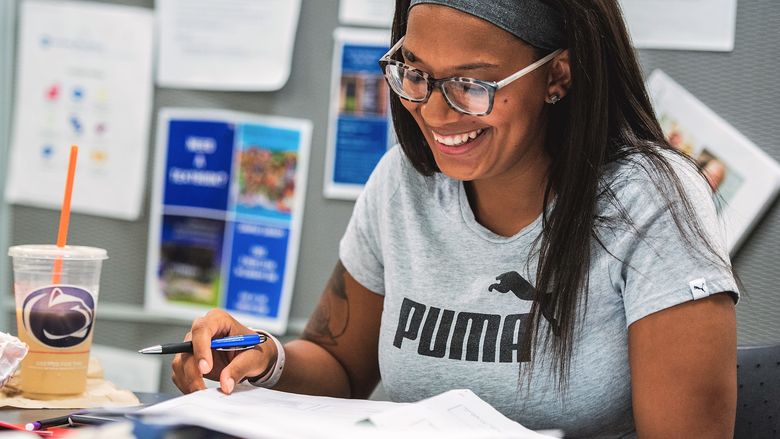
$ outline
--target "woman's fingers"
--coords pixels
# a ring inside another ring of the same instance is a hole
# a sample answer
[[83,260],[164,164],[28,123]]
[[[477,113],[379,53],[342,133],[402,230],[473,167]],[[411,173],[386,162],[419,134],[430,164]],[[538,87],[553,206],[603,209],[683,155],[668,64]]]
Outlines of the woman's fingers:
[[174,384],[184,393],[191,393],[195,391],[205,389],[205,384],[202,375],[199,370],[193,356],[189,354],[177,354],[172,363],[172,368],[173,372],[172,377]]
[[213,369],[213,360],[211,346],[211,340],[215,338],[234,334],[236,327],[244,327],[239,324],[227,313],[221,310],[211,310],[203,317],[196,319],[193,323],[191,333],[193,347],[193,351],[192,355],[195,359],[198,369],[203,376],[207,374]]
[[211,310],[203,317],[197,319],[193,322],[191,330],[184,337],[184,341],[192,341],[193,353],[176,354],[172,364],[173,374],[172,378],[175,385],[184,393],[189,393],[199,390],[205,389],[204,376],[211,379],[219,379],[223,366],[228,362],[230,357],[220,353],[219,358],[215,358],[211,348],[211,339],[232,335],[248,333],[252,331],[241,325],[226,312],[219,310]]
[[234,390],[235,384],[247,377],[253,377],[263,373],[276,358],[276,348],[274,344],[268,342],[257,346],[257,347],[238,353],[232,361],[224,367],[219,377],[220,387],[224,393],[229,394]]

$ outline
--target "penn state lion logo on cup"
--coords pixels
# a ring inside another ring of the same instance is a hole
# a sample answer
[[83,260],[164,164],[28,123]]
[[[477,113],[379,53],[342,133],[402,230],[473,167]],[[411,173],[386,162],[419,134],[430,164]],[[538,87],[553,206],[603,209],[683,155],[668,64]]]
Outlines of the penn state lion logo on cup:
[[93,325],[95,304],[93,297],[89,292],[80,288],[67,286],[51,286],[36,291],[27,296],[22,306],[23,318],[23,323],[28,333],[41,343],[47,346],[57,348],[69,348],[80,344],[88,338]]

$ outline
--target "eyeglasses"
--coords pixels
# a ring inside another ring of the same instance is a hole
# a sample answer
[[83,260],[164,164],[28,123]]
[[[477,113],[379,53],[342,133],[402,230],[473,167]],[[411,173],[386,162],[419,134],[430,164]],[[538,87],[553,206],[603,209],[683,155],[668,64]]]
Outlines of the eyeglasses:
[[390,87],[400,98],[417,103],[427,102],[435,86],[439,88],[449,106],[456,111],[470,115],[481,116],[489,114],[492,110],[495,95],[496,91],[531,72],[548,62],[564,49],[558,49],[506,78],[497,82],[464,77],[452,77],[437,79],[427,73],[390,58],[401,46],[404,40],[403,36],[378,62]]

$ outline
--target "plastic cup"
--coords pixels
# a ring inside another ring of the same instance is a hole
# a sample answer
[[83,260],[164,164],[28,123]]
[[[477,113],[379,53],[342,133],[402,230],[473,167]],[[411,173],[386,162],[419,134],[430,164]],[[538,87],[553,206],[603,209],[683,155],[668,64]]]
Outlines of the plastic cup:
[[[84,392],[86,387],[86,375],[92,339],[102,261],[108,258],[105,249],[83,246],[21,245],[10,247],[8,254],[13,260],[14,286],[18,334],[19,338],[29,345],[29,351],[21,365],[21,387],[23,395],[37,399],[50,399],[65,395],[76,395]],[[55,273],[56,265],[62,267]],[[59,259],[61,264],[54,264]]]

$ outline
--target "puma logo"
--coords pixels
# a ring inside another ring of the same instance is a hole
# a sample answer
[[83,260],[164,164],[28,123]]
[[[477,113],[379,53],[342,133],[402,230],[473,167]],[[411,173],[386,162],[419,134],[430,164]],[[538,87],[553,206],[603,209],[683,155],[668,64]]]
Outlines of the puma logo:
[[496,277],[497,283],[491,284],[488,289],[489,293],[495,290],[504,294],[510,291],[517,297],[522,300],[530,301],[534,299],[535,293],[534,287],[525,279],[516,272],[515,271],[504,273]]
[[702,298],[709,296],[709,291],[706,282],[705,278],[701,278],[690,281],[689,284],[690,291],[694,298],[694,300]]
[[[488,288],[488,292],[497,291],[503,294],[507,293],[511,291],[518,299],[526,301],[532,301],[536,299],[537,293],[535,288],[517,272],[511,271],[501,274],[496,277],[497,283],[491,284]],[[552,305],[549,301],[541,304],[542,315],[550,324],[555,335],[559,335],[560,331],[559,326],[555,320],[553,313]]]

